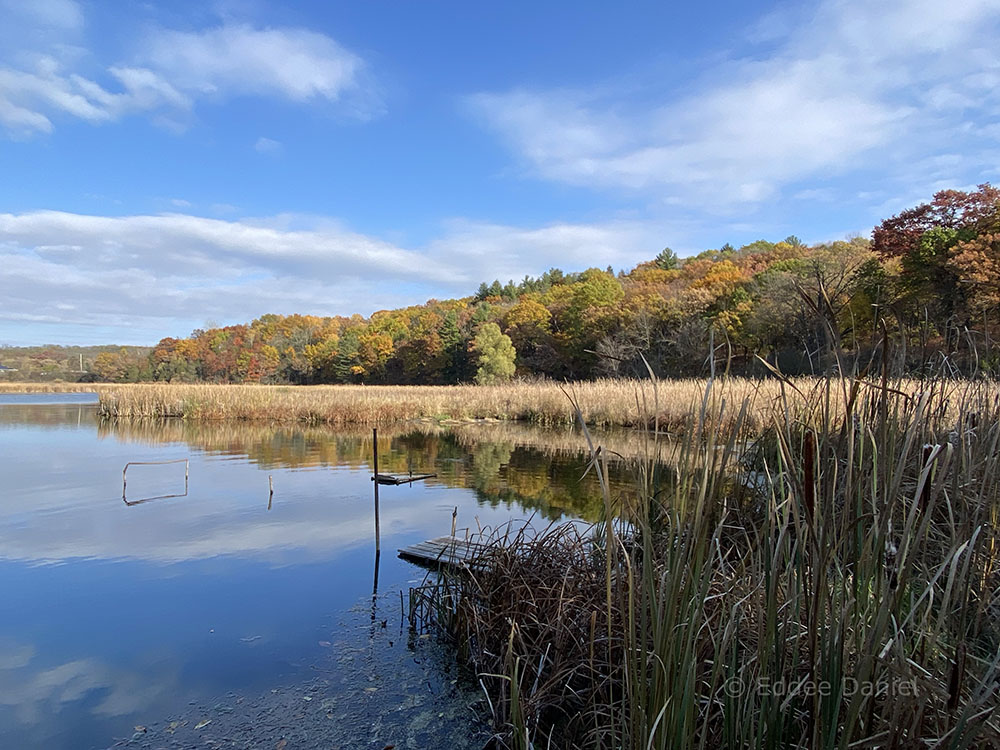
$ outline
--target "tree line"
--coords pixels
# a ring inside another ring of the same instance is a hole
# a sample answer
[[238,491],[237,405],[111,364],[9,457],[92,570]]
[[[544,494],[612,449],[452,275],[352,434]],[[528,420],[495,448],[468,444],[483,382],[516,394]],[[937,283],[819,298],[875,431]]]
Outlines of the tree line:
[[884,221],[868,237],[806,246],[793,235],[777,242],[761,240],[736,248],[728,244],[682,260],[668,248],[629,271],[593,268],[571,274],[556,268],[518,282],[484,282],[473,296],[349,317],[264,315],[250,323],[195,331],[187,339],[164,338],[147,354],[103,352],[94,359],[93,376],[108,380],[203,381],[233,383],[389,383],[436,384],[499,381],[513,376],[582,379],[604,376],[645,376],[647,363],[658,376],[696,376],[715,366],[750,375],[774,366],[790,374],[818,373],[846,365],[863,367],[875,361],[898,372],[932,368],[954,374],[998,374],[1000,365],[1000,190],[985,184],[974,191],[941,191],[931,200]]
[[113,345],[80,346],[72,345],[18,346],[0,346],[0,382],[11,381],[29,381],[78,380],[83,376],[92,377],[96,358],[103,353],[115,354],[115,360],[126,365],[120,374],[126,380],[137,380],[143,372],[148,373],[148,358],[153,347],[128,347],[123,350],[121,346]]

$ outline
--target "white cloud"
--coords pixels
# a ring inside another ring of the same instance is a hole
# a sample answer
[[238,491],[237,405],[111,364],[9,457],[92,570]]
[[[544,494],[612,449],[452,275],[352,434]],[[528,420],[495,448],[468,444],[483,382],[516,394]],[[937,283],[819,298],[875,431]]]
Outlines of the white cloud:
[[[602,268],[612,264],[615,268],[633,267],[637,262],[653,258],[661,248],[657,243],[662,242],[663,228],[646,222],[615,221],[606,223],[584,224],[557,223],[541,227],[529,228],[464,220],[453,220],[446,223],[444,236],[430,244],[431,254],[457,267],[475,269],[479,274],[468,281],[521,279],[526,275],[537,275],[553,266],[574,271],[596,266]],[[463,294],[471,293],[472,289],[466,289]]]
[[[623,189],[651,195],[664,201],[704,207],[714,204],[754,204],[773,197],[782,187],[807,178],[827,177],[876,162],[896,166],[908,163],[915,153],[932,152],[977,116],[994,121],[1000,113],[996,84],[1000,61],[994,42],[1000,13],[996,0],[967,0],[946,4],[925,0],[890,3],[860,3],[825,0],[804,21],[801,14],[769,17],[753,35],[763,40],[783,39],[766,59],[736,59],[708,71],[693,91],[667,101],[638,101],[633,97],[598,91],[554,91],[519,89],[503,93],[480,93],[468,99],[472,110],[503,136],[535,175],[580,186]],[[973,152],[962,165],[977,161]]]
[[257,29],[245,24],[234,24],[198,32],[159,31],[151,35],[140,57],[143,62],[183,90],[211,95],[277,95],[293,101],[304,102],[317,98],[335,101],[355,86],[364,67],[362,60],[326,35],[304,29],[286,28]]
[[266,154],[274,154],[279,153],[283,148],[283,144],[276,140],[261,136],[257,140],[254,145],[254,149],[259,153]]
[[[28,322],[99,326],[147,332],[149,340],[180,332],[209,317],[229,321],[248,320],[266,311],[329,314],[362,309],[373,300],[389,301],[379,285],[409,281],[419,285],[442,284],[451,278],[449,269],[419,255],[384,242],[338,228],[296,229],[288,216],[266,222],[226,221],[176,214],[152,216],[104,217],[55,212],[37,212],[17,215],[0,215],[0,296],[5,299],[0,328],[27,329]],[[76,310],[59,309],[59,303],[75,304]]]
[[67,114],[95,123],[111,118],[115,105],[115,97],[91,82],[65,73],[56,59],[42,56],[31,70],[15,70],[0,67],[0,122],[15,131],[37,130],[50,133],[53,124],[42,110]]
[[51,211],[0,215],[0,297],[6,301],[0,312],[0,340],[12,340],[5,328],[23,338],[31,325],[90,326],[116,330],[134,343],[154,342],[163,336],[184,333],[208,318],[230,322],[248,321],[266,312],[328,314],[369,313],[377,309],[423,302],[427,298],[469,295],[480,281],[536,275],[556,264],[569,270],[612,264],[622,268],[655,255],[664,228],[624,221],[595,224],[558,224],[527,228],[464,220],[446,222],[439,237],[421,248],[409,249],[346,229],[333,220],[284,215],[258,220],[223,220],[180,214],[133,216],[97,216]]
[[[50,28],[41,40],[29,33],[26,40],[5,39],[6,54],[0,55],[0,126],[18,138],[53,131],[53,116],[72,116],[95,124],[137,113],[153,113],[162,124],[183,129],[197,100],[224,100],[241,96],[273,97],[298,104],[323,102],[352,117],[366,118],[378,113],[381,107],[362,59],[322,33],[297,28],[258,28],[237,22],[195,32],[154,29],[145,35],[131,60],[110,65],[91,65],[91,73],[80,72],[81,50],[67,46],[62,38],[50,38]],[[23,12],[19,25],[31,31],[48,24],[65,33],[75,32],[82,21],[72,22],[72,10],[80,11],[73,2],[49,0],[30,13]],[[22,45],[33,42],[37,47],[25,49]]]

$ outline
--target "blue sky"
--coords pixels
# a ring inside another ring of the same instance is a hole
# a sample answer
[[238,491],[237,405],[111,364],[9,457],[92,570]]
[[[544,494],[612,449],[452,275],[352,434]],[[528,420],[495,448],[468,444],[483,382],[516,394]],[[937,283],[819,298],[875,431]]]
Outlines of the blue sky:
[[483,280],[518,278],[550,268],[630,267],[669,246],[681,253],[795,234],[809,243],[869,233],[874,223],[943,189],[997,181],[1000,164],[1000,0],[760,3],[294,2],[127,2],[123,0],[0,0],[0,344],[69,343],[148,344],[207,325],[244,322],[265,313],[349,314],[468,294]]

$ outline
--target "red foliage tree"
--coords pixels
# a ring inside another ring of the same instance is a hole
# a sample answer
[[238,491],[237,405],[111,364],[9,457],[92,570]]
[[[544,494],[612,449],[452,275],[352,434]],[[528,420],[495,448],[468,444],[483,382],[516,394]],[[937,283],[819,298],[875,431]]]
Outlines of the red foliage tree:
[[897,257],[909,254],[916,250],[925,231],[938,227],[957,230],[968,230],[976,234],[988,231],[995,226],[1000,218],[1000,189],[984,183],[975,191],[944,190],[937,192],[931,202],[918,205],[882,222],[873,232],[873,249],[884,257]]

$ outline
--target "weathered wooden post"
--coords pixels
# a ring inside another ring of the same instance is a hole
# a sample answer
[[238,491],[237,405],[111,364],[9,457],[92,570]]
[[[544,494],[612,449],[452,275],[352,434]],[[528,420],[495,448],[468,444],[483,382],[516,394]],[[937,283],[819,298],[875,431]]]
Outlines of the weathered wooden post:
[[379,506],[378,458],[377,428],[373,428],[373,469],[374,495],[374,514],[375,532],[376,554],[380,554],[380,531]]

